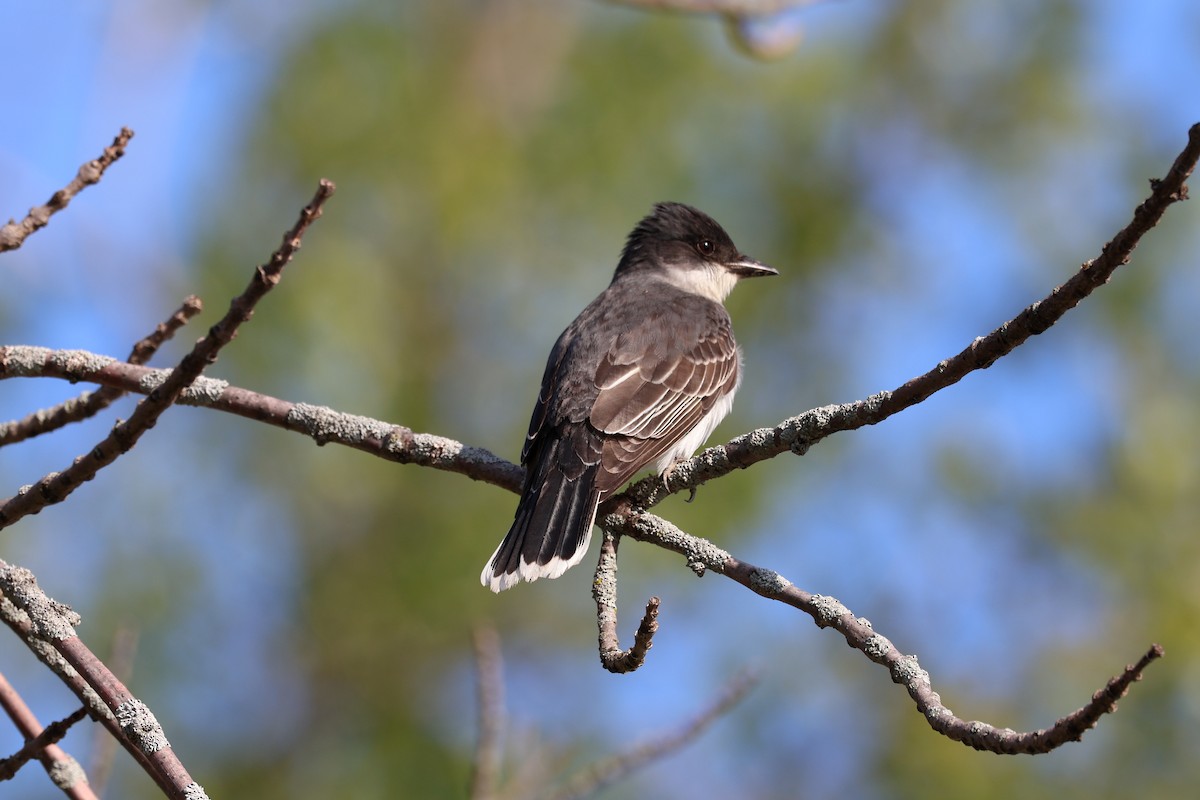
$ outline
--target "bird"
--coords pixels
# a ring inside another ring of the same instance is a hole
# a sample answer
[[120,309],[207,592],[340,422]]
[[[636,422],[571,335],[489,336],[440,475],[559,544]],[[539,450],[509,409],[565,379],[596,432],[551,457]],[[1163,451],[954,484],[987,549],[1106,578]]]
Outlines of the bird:
[[481,583],[497,593],[524,581],[558,577],[586,554],[599,504],[651,464],[666,480],[675,464],[692,456],[731,409],[741,378],[741,355],[724,302],[739,279],[779,274],[776,269],[742,254],[716,219],[684,203],[660,202],[630,232],[610,283],[559,336],[549,355],[521,455],[526,471],[513,523],[481,573]]

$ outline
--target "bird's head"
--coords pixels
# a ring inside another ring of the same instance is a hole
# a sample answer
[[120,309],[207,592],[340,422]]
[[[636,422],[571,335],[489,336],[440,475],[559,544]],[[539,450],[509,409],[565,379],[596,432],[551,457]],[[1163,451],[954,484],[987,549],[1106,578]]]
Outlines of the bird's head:
[[682,289],[722,303],[739,279],[778,274],[776,270],[741,253],[723,228],[712,217],[688,205],[672,202],[663,202],[655,205],[651,214],[642,219],[630,234],[614,276],[614,280],[637,274],[656,276]]

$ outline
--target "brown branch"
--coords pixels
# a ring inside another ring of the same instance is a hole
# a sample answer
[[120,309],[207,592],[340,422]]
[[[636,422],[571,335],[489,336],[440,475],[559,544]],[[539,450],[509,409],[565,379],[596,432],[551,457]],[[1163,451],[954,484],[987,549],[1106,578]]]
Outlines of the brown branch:
[[12,220],[0,228],[0,253],[19,248],[27,237],[47,224],[52,215],[66,207],[74,196],[88,186],[97,183],[109,166],[124,155],[125,148],[134,134],[129,128],[123,128],[98,159],[87,162],[80,167],[75,178],[65,187],[55,192],[46,204],[32,208],[22,222],[18,223]]
[[[457,473],[516,492],[523,478],[523,469],[485,450],[437,435],[423,433],[367,417],[335,411],[327,407],[292,402],[230,385],[226,382],[201,376],[177,398],[178,404],[207,407],[309,436],[320,445],[332,443],[354,448],[397,463],[413,464]],[[135,393],[147,393],[151,387],[160,385],[172,371],[151,369],[80,350],[52,350],[40,347],[14,345],[0,347],[0,379],[19,377],[54,377],[76,382],[93,382]]]
[[597,762],[578,773],[559,791],[551,796],[556,800],[573,800],[595,794],[605,787],[626,777],[637,769],[661,759],[681,749],[695,739],[718,719],[730,711],[753,687],[757,680],[752,674],[742,673],[728,683],[718,699],[699,715],[675,731],[667,733],[621,754]]
[[54,672],[89,709],[94,719],[101,723],[155,781],[163,791],[167,792],[170,788],[154,770],[147,756],[123,735],[115,718],[94,690],[48,641],[37,632],[29,615],[15,605],[0,590],[0,619],[12,629],[27,645],[39,660]]
[[499,639],[495,629],[479,627],[475,630],[472,638],[477,672],[478,714],[478,739],[472,766],[470,795],[471,800],[490,800],[497,796],[502,760],[502,738],[505,725],[505,709],[502,674],[502,663]]
[[[86,419],[98,413],[126,394],[126,390],[109,386],[102,386],[98,391],[85,393],[51,408],[38,410],[22,419],[0,424],[0,446],[14,443],[56,430],[68,424]],[[134,345],[127,360],[131,364],[145,364],[165,341],[202,310],[202,302],[194,295],[189,295],[176,311],[165,321],[159,324],[154,331]]]
[[651,597],[647,604],[645,613],[635,636],[633,646],[627,650],[621,650],[617,629],[617,562],[619,535],[605,531],[601,543],[601,549],[593,583],[592,593],[597,607],[599,654],[603,668],[614,673],[625,673],[634,671],[644,664],[647,652],[652,646],[652,639],[658,628],[657,618],[660,601],[659,597]]
[[1151,179],[1151,195],[1135,209],[1131,221],[1069,280],[984,337],[977,338],[962,351],[890,392],[885,391],[855,402],[817,408],[788,419],[771,428],[761,428],[714,447],[674,467],[669,489],[655,476],[645,478],[606,502],[606,510],[649,509],[674,492],[689,490],[705,482],[789,451],[802,456],[815,443],[837,432],[853,430],[878,423],[952,385],[974,371],[987,368],[1032,336],[1045,332],[1092,291],[1108,281],[1117,268],[1129,262],[1131,254],[1145,234],[1154,228],[1169,206],[1188,197],[1187,181],[1200,157],[1200,122],[1190,128],[1187,143],[1162,181]]
[[[29,570],[9,565],[0,558],[0,612],[8,624],[20,633],[38,656],[55,670],[85,703],[95,718],[108,726],[154,780],[167,796],[181,800],[205,800],[203,789],[193,781],[171,748],[154,716],[79,639],[74,629],[81,621],[76,613],[45,595]],[[52,656],[45,653],[48,648],[54,651]]]
[[36,758],[41,762],[52,782],[73,800],[96,800],[96,796],[88,782],[87,776],[77,762],[56,744],[74,724],[88,714],[84,706],[70,716],[44,728],[13,687],[0,673],[0,703],[27,743],[15,754],[0,761],[0,781],[10,779],[27,761]]
[[156,423],[157,419],[201,373],[204,368],[215,361],[220,350],[234,338],[241,324],[249,320],[258,301],[279,282],[282,270],[299,248],[304,232],[320,216],[323,205],[334,192],[333,182],[322,180],[312,200],[302,211],[296,223],[285,235],[281,244],[266,264],[257,268],[251,281],[243,293],[233,300],[226,315],[210,329],[161,384],[151,389],[145,400],[138,404],[129,419],[116,425],[110,434],[87,454],[76,459],[71,466],[59,473],[53,473],[0,504],[0,528],[9,526],[26,515],[36,513],[48,505],[62,501],[80,485],[134,446],[140,437]]
[[810,615],[820,628],[831,627],[841,633],[850,646],[864,653],[869,659],[888,668],[893,681],[904,686],[931,727],[939,733],[975,749],[1004,754],[1044,754],[1070,741],[1078,741],[1085,731],[1095,726],[1100,717],[1115,710],[1117,701],[1150,662],[1162,656],[1164,650],[1156,644],[1137,662],[1093,696],[1094,700],[1045,729],[1022,733],[956,717],[942,702],[932,687],[928,673],[919,666],[916,656],[902,654],[890,640],[873,630],[868,620],[858,618],[835,598],[807,593],[776,572],[744,562],[703,539],[689,535],[667,521],[649,513],[635,514],[610,513],[600,521],[600,527],[683,554],[691,568],[699,573],[710,569],[734,580],[762,596],[794,607]]

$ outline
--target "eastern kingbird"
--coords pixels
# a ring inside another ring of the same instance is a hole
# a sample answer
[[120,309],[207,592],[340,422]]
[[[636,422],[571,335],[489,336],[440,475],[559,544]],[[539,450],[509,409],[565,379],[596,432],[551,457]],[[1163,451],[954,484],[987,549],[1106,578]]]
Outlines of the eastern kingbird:
[[741,355],[723,302],[740,278],[778,274],[776,270],[742,254],[715,219],[683,203],[660,203],[631,231],[610,285],[562,332],[550,353],[520,460],[527,471],[514,522],[481,574],[481,583],[498,593],[524,579],[555,578],[580,561],[587,549],[599,503],[652,462],[660,474],[693,454],[730,410],[740,381]]

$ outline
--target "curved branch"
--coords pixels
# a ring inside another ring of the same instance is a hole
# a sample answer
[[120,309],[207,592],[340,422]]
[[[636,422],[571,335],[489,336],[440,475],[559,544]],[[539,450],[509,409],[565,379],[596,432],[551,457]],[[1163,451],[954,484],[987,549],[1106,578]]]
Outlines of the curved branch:
[[75,178],[65,187],[55,192],[45,205],[32,208],[20,224],[12,220],[0,228],[0,253],[19,248],[27,237],[46,225],[52,215],[66,207],[74,196],[88,186],[97,183],[109,166],[124,155],[125,148],[134,134],[129,128],[123,127],[110,146],[106,148],[98,159],[87,162],[80,167]]
[[609,513],[599,522],[603,528],[680,553],[698,574],[710,569],[732,579],[762,596],[794,607],[810,615],[820,628],[830,627],[842,634],[848,644],[888,670],[894,683],[904,686],[931,727],[937,732],[973,748],[1001,754],[1044,754],[1070,741],[1078,741],[1087,730],[1095,726],[1100,717],[1115,710],[1117,701],[1150,663],[1163,655],[1163,649],[1156,643],[1136,664],[1129,666],[1092,697],[1092,701],[1045,729],[1022,733],[995,727],[986,723],[961,719],[942,704],[939,694],[933,690],[928,673],[919,666],[916,655],[904,655],[887,638],[873,630],[869,620],[857,617],[834,597],[805,592],[778,573],[742,561],[704,539],[693,537],[660,517],[647,513]]
[[651,597],[647,604],[644,616],[635,635],[633,646],[627,650],[621,650],[617,629],[617,558],[619,535],[605,530],[601,543],[600,554],[593,582],[592,592],[597,608],[599,655],[603,668],[614,673],[626,673],[634,671],[642,666],[658,627],[657,617],[661,600],[657,597]]

